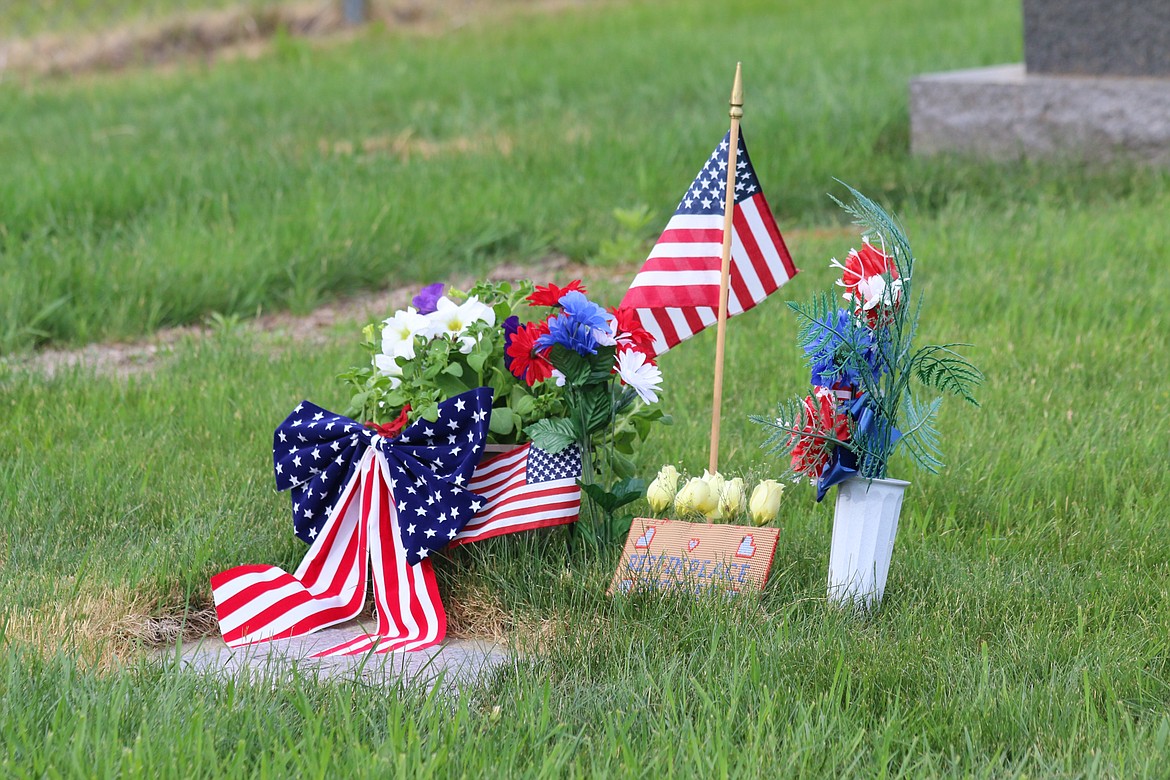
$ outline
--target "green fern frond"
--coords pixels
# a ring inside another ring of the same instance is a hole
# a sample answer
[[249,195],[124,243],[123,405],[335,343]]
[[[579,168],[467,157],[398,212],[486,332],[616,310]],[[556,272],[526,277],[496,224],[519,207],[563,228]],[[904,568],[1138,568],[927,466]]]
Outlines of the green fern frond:
[[892,244],[895,262],[898,268],[900,277],[907,283],[912,276],[914,259],[908,238],[899,223],[877,204],[848,184],[838,179],[837,181],[848,189],[853,199],[853,203],[845,203],[833,196],[833,200],[854,218],[855,223],[869,232],[877,233]]
[[786,301],[788,307],[797,315],[798,325],[797,341],[803,351],[818,340],[822,334],[823,323],[830,314],[835,312],[838,307],[836,302],[830,293],[818,293],[806,302]]
[[950,347],[970,345],[953,343],[942,345],[933,345],[922,348],[914,357],[913,364],[916,376],[923,385],[959,396],[975,406],[980,405],[973,395],[973,390],[983,382],[984,374]]
[[[810,347],[823,339],[826,334],[826,322],[835,319],[839,306],[837,299],[830,293],[821,293],[804,303],[788,301],[787,305],[797,315],[798,325],[798,345],[807,353]],[[830,329],[841,342],[845,353],[839,366],[841,375],[851,371],[861,376],[862,389],[867,393],[877,395],[879,390],[868,368],[868,362],[864,354],[864,349],[857,332],[843,332],[835,328]],[[879,343],[874,346],[881,352],[883,346]],[[808,366],[812,368],[812,361],[808,360]],[[889,355],[883,354],[883,358]]]
[[933,474],[937,474],[944,465],[939,447],[939,435],[933,424],[942,401],[940,397],[925,405],[920,405],[911,397],[907,397],[905,408],[908,429],[903,433],[899,443],[904,444],[916,464]]
[[770,454],[783,457],[791,454],[795,441],[791,431],[803,428],[808,421],[806,408],[800,400],[792,399],[778,404],[776,417],[770,418],[758,415],[751,415],[749,419],[765,428],[768,434],[761,446]]

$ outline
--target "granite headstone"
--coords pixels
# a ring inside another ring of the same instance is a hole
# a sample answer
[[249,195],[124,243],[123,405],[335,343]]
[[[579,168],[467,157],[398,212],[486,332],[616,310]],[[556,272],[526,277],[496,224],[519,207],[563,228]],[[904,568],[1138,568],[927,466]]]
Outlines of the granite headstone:
[[1170,0],[1023,0],[1025,65],[1028,73],[1059,75],[1125,76],[1132,77],[1170,77]]
[[922,75],[910,80],[911,152],[921,155],[947,153],[1006,160],[1037,156],[1104,161],[1123,159],[1170,167],[1170,0],[1023,0],[1026,63]]

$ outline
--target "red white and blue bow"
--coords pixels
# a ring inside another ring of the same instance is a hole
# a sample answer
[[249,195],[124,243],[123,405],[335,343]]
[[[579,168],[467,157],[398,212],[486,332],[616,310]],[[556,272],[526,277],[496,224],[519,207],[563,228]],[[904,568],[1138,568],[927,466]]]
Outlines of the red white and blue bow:
[[212,577],[212,590],[223,638],[230,647],[305,635],[356,618],[363,609],[368,574],[372,572],[376,631],[316,654],[322,656],[425,649],[445,637],[446,621],[429,555],[452,541],[480,508],[482,499],[466,487],[483,454],[492,401],[491,388],[478,388],[441,403],[436,421],[419,420],[393,440],[348,419],[303,401],[274,434],[274,466],[278,490],[292,490],[294,528],[298,536],[312,545],[294,575],[267,564],[236,567]]

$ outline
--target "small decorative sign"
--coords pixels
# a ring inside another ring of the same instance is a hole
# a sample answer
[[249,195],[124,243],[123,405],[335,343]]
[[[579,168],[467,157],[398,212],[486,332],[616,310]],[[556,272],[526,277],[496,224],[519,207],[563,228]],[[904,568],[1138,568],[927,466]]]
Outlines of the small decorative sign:
[[610,595],[638,591],[686,590],[697,595],[710,590],[738,593],[744,590],[761,590],[766,582],[777,545],[779,528],[684,522],[676,520],[638,518],[633,521],[616,573],[609,590]]

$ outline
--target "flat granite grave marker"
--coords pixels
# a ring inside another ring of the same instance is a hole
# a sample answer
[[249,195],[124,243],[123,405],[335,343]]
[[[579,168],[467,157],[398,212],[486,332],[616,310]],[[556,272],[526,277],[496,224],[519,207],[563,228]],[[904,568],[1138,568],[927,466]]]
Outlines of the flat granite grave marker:
[[1024,0],[1025,64],[1015,64],[918,76],[910,82],[911,151],[918,155],[950,153],[1004,160],[1028,157],[1064,157],[1101,160],[1126,159],[1158,165],[1170,165],[1170,0]]
[[416,652],[392,652],[380,655],[340,656],[317,659],[311,655],[374,628],[353,622],[298,638],[261,643],[237,648],[228,648],[219,637],[209,637],[181,649],[180,666],[189,671],[234,677],[243,673],[254,679],[290,679],[296,676],[338,681],[357,680],[367,684],[385,686],[421,686],[429,689],[438,683],[445,690],[452,692],[485,679],[493,670],[514,660],[514,656],[501,645],[486,641],[449,639],[441,645]]

